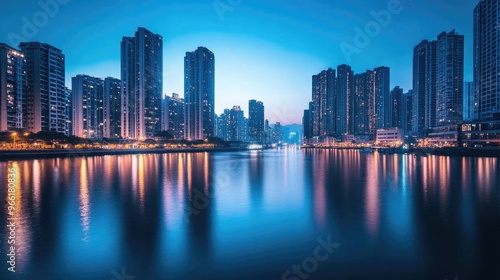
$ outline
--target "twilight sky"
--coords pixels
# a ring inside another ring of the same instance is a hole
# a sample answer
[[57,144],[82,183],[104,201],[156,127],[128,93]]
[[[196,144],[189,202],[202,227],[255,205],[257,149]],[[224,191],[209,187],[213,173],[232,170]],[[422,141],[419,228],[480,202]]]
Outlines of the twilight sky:
[[[71,88],[71,77],[81,73],[103,78],[109,76],[120,78],[120,44],[122,36],[133,36],[139,25],[163,36],[164,42],[164,92],[170,95],[175,92],[183,96],[183,59],[186,51],[193,51],[199,46],[205,46],[214,52],[216,64],[216,113],[220,114],[224,109],[240,104],[247,115],[249,98],[264,101],[267,117],[272,122],[280,121],[285,124],[301,123],[302,114],[311,98],[311,76],[325,69],[345,63],[351,65],[356,74],[379,66],[389,66],[391,70],[391,87],[400,85],[405,91],[411,88],[413,47],[424,39],[436,39],[440,32],[454,29],[465,36],[465,80],[472,80],[472,11],[479,0],[399,0],[401,12],[393,15],[387,25],[379,30],[373,29],[373,37],[350,56],[345,56],[341,48],[342,44],[355,46],[356,27],[364,30],[366,25],[373,20],[372,11],[386,10],[389,3],[397,0],[327,0],[317,1],[295,0],[280,1],[260,0],[161,0],[122,0],[108,1],[86,0],[59,0],[58,11],[44,18],[43,9],[37,0],[5,0],[0,3],[0,42],[13,44],[13,34],[26,37],[26,41],[38,41],[51,44],[61,49],[66,56],[66,85]],[[26,20],[33,24],[34,15],[40,27],[34,32],[22,33]],[[57,0],[41,0],[42,4]]]

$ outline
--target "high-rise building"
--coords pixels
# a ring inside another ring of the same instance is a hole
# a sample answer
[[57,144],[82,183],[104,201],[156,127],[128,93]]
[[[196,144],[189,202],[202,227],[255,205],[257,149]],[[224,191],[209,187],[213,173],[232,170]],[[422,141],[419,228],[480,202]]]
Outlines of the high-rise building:
[[229,141],[230,137],[229,132],[230,110],[229,109],[225,109],[223,113],[217,118],[217,137],[225,141]]
[[0,131],[5,131],[15,129],[23,128],[23,95],[25,86],[26,78],[24,70],[25,64],[25,58],[23,53],[5,44],[0,43]]
[[313,132],[314,136],[326,136],[335,134],[336,122],[336,87],[335,81],[336,81],[336,71],[330,68],[312,77],[312,92],[313,112],[312,110]]
[[172,93],[172,97],[166,96],[164,97],[163,118],[163,130],[168,131],[174,139],[179,140],[184,138],[184,127],[185,107],[184,100],[176,93]]
[[424,40],[414,48],[413,65],[413,111],[413,124],[412,126],[414,135],[425,135],[427,129],[435,127],[436,121],[436,81],[437,77],[436,72],[436,53],[437,41],[432,41]]
[[474,57],[474,115],[479,121],[500,120],[500,75],[498,75],[500,66],[500,30],[499,26],[500,8],[500,1],[496,0],[481,0],[474,9],[474,37],[473,41]]
[[375,79],[375,113],[376,119],[375,123],[376,129],[388,128],[391,125],[389,124],[391,117],[390,110],[391,106],[390,91],[390,68],[382,66],[374,69]]
[[72,92],[70,88],[66,87],[65,88],[65,116],[66,120],[65,135],[69,136],[73,135],[72,118],[72,111],[73,113],[72,104]]
[[72,131],[73,135],[85,138],[103,138],[104,128],[104,82],[102,79],[84,75],[78,75],[72,78]]
[[401,100],[400,113],[401,111],[401,128],[406,136],[412,133],[412,129],[413,115],[412,111],[413,109],[412,103],[413,97],[413,90],[409,90],[408,92],[403,94]]
[[245,130],[244,121],[245,123],[244,113],[240,106],[235,105],[230,111],[229,114],[229,118],[228,129],[227,129],[229,137],[228,141],[245,141]]
[[390,107],[388,108],[389,112],[386,111],[386,113],[390,118],[386,126],[386,128],[402,128],[402,115],[401,117],[402,111],[401,109],[402,107],[403,89],[398,86],[397,86],[391,91],[390,96]]
[[122,80],[110,77],[106,77],[104,81],[104,124],[103,137],[110,138],[120,138],[122,130],[121,131],[122,110],[121,85],[121,81]]
[[34,132],[45,131],[65,133],[67,120],[65,106],[65,57],[61,50],[47,44],[35,42],[20,43],[21,52],[25,55],[26,63],[26,90],[23,96],[23,126],[28,130]]
[[144,28],[139,28],[136,32],[134,37],[123,37],[121,44],[121,81],[122,99],[121,136],[125,138],[140,139],[153,136],[161,131],[161,109],[163,78],[163,42],[161,36],[153,33]]
[[254,100],[249,100],[249,112],[248,125],[249,129],[248,131],[249,137],[249,141],[253,143],[263,143],[264,139],[264,107],[263,102]]
[[352,108],[353,107],[354,99],[352,95],[353,89],[353,72],[350,66],[344,64],[337,67],[336,93],[337,97],[336,104],[336,135],[340,135],[349,134],[354,130],[354,125],[353,118],[354,116]]
[[215,60],[214,55],[211,51],[204,47],[199,47],[194,52],[187,52],[184,61],[184,81],[186,111],[185,124],[185,139],[204,139],[215,136],[215,122],[214,118],[215,114],[214,110],[215,104]]
[[363,134],[369,134],[369,115],[368,111],[369,107],[369,97],[372,95],[369,93],[370,89],[367,82],[368,73],[363,73],[354,75],[354,96],[355,100],[354,105],[354,120],[355,126],[353,133],[358,135]]
[[463,108],[463,120],[467,120],[468,121],[477,119],[477,118],[474,114],[474,84],[473,82],[465,81],[464,83],[464,87]]
[[303,131],[303,137],[305,143],[308,139],[312,138],[311,123],[311,115],[309,109],[305,109],[304,112],[302,121]]
[[437,99],[436,126],[444,126],[455,125],[459,123],[463,120],[463,92],[464,70],[464,36],[457,34],[454,30],[448,33],[443,32],[438,36],[437,43],[437,53],[436,57],[437,63]]

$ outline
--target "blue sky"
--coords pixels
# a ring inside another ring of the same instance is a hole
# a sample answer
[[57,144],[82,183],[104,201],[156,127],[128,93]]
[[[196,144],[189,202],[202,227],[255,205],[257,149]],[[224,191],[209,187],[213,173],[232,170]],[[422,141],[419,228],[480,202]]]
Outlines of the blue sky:
[[[267,117],[271,122],[280,121],[285,124],[300,123],[303,111],[311,98],[311,76],[329,67],[335,68],[340,64],[350,64],[355,72],[360,72],[380,66],[389,66],[391,70],[391,87],[400,86],[407,90],[411,88],[412,63],[413,47],[424,39],[435,39],[440,32],[454,29],[465,36],[465,79],[472,80],[472,11],[479,0],[399,0],[402,11],[397,14],[392,14],[387,26],[383,27],[356,53],[347,58],[341,48],[342,43],[354,46],[355,28],[365,29],[366,25],[374,19],[370,12],[387,10],[389,2],[398,0],[341,0],[319,1],[292,0],[282,1],[258,0],[204,0],[192,1],[162,0],[135,0],[97,1],[59,0],[58,10],[44,19],[39,1],[25,0],[18,1],[6,0],[0,4],[0,42],[11,44],[12,33],[23,37],[24,18],[31,23],[38,15],[39,27],[27,40],[49,43],[63,50],[66,57],[66,85],[71,88],[71,77],[81,73],[101,77],[111,76],[119,78],[120,44],[122,36],[133,36],[139,25],[163,36],[164,42],[164,92],[168,94],[175,92],[183,96],[183,59],[186,51],[193,51],[199,46],[205,46],[214,52],[216,60],[216,113],[221,113],[225,109],[240,104],[247,115],[249,98],[264,101]],[[57,0],[40,0],[45,3]]]

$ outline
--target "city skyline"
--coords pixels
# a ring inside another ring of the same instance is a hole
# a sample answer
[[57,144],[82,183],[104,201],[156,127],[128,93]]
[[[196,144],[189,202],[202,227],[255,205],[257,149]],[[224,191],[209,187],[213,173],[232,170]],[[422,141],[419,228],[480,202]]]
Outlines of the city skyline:
[[[464,34],[466,43],[465,79],[472,80],[472,28],[464,16],[472,21],[472,13],[454,8],[456,2],[447,1],[440,3],[429,2],[425,9],[409,1],[400,0],[405,17],[394,14],[389,25],[383,28],[378,36],[373,37],[370,44],[358,54],[353,55],[351,63],[347,61],[340,48],[341,42],[352,44],[355,33],[353,29],[345,26],[362,27],[374,18],[370,13],[386,9],[389,1],[369,1],[354,3],[332,3],[324,2],[312,3],[306,9],[299,11],[291,3],[254,3],[244,2],[223,13],[223,21],[211,2],[192,1],[190,5],[180,6],[178,0],[162,4],[152,1],[138,5],[117,5],[110,18],[89,26],[80,21],[59,27],[58,22],[62,21],[79,9],[87,11],[96,4],[91,1],[84,4],[71,2],[59,5],[57,13],[28,40],[46,42],[62,49],[67,58],[66,86],[70,86],[68,80],[79,73],[103,78],[108,76],[119,77],[119,51],[116,46],[124,34],[128,34],[138,26],[143,26],[164,37],[164,82],[163,93],[183,92],[182,54],[187,50],[204,45],[218,55],[216,82],[216,113],[237,104],[242,105],[243,110],[248,112],[246,100],[254,98],[268,104],[266,114],[272,122],[301,123],[303,104],[308,102],[310,87],[310,75],[332,66],[348,63],[356,73],[384,65],[393,69],[391,88],[399,84],[405,91],[411,89],[411,46],[442,31],[456,29],[460,34]],[[9,26],[19,18],[19,28],[2,32],[4,41],[9,44],[9,33],[22,36],[23,16],[29,20],[34,13],[42,9],[38,5],[28,5],[23,11],[13,6],[9,17]],[[298,20],[307,17],[326,24],[324,30],[306,25],[301,26],[292,20],[294,15]],[[159,8],[152,12],[124,22],[124,17],[135,9],[143,10],[149,6]],[[431,11],[430,23],[418,28],[409,20],[424,16],[428,17]],[[152,21],[159,12],[167,12],[173,24]],[[289,16],[282,19],[270,18],[268,13],[288,12]],[[105,21],[121,19],[119,27],[104,27]],[[330,18],[345,18],[343,29],[335,28],[336,24]],[[56,25],[62,36],[56,36],[49,30]],[[359,11],[359,15],[345,15],[348,9]],[[442,20],[433,16],[445,11],[447,16]],[[319,38],[323,39],[322,45],[309,43]],[[96,40],[101,42],[98,48],[88,45]],[[463,3],[473,8],[477,1]],[[172,12],[184,15],[182,20]],[[252,28],[259,19],[264,21]],[[280,82],[267,83],[272,80]],[[403,36],[409,40],[401,40]]]

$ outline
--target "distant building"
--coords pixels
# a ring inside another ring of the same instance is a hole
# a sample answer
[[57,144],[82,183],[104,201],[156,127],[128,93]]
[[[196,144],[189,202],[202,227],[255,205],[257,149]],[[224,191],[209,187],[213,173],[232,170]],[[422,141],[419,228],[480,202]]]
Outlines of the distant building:
[[398,128],[390,128],[388,129],[378,129],[376,135],[376,143],[381,144],[393,144],[402,143],[404,139],[404,136],[402,130]]
[[65,57],[61,50],[47,44],[35,42],[20,43],[21,52],[25,55],[26,63],[26,82],[25,93],[23,96],[23,125],[26,130],[33,132],[37,132],[42,131],[64,133],[66,132],[67,119],[65,105]]
[[163,130],[169,132],[174,139],[184,139],[184,129],[185,107],[184,100],[180,98],[177,93],[173,93],[171,97],[165,96],[163,100],[164,104],[163,111]]
[[121,44],[121,75],[122,105],[121,134],[122,138],[140,139],[151,137],[161,131],[161,107],[163,80],[163,42],[161,36],[153,33],[144,28],[139,28],[136,32],[134,37],[123,37]]
[[369,77],[369,73],[362,73],[354,75],[354,124],[354,134],[370,134],[370,119],[369,110],[370,102],[375,100],[370,99],[373,97],[373,86],[371,89],[368,81]]
[[245,141],[245,123],[244,113],[240,106],[235,105],[230,111],[229,114],[228,132],[229,138],[228,136],[228,141]]
[[121,138],[122,127],[121,123],[122,117],[122,110],[121,85],[121,81],[122,80],[110,77],[106,77],[104,81],[104,103],[103,107],[104,111],[104,120],[103,137],[110,138]]
[[102,79],[84,75],[78,75],[72,78],[72,131],[73,135],[80,137],[96,139],[97,138],[103,138],[104,130],[104,82]]
[[391,91],[390,96],[390,105],[388,108],[389,112],[386,112],[389,118],[386,127],[393,127],[402,128],[403,124],[402,123],[402,107],[403,89],[398,86],[397,86]]
[[474,111],[473,115],[480,121],[500,120],[500,77],[499,73],[500,57],[500,28],[498,27],[500,15],[500,1],[496,0],[481,0],[474,9],[474,32],[473,45],[474,53],[473,57],[474,61]]
[[413,116],[413,111],[412,113],[413,108],[412,104],[413,100],[413,90],[409,90],[408,92],[403,94],[401,100],[401,104],[400,108],[401,116],[400,114],[401,120],[401,127],[403,131],[404,135],[408,135],[412,133],[413,129],[412,130]]
[[194,52],[187,52],[184,61],[184,86],[185,90],[184,99],[186,105],[185,126],[185,139],[191,140],[194,139],[204,139],[215,136],[215,114],[214,110],[215,106],[215,58],[213,53],[205,47],[198,47]]
[[23,128],[23,96],[26,84],[25,65],[25,58],[22,52],[0,42],[0,131],[5,131]]
[[437,45],[437,99],[436,126],[444,126],[455,125],[463,121],[463,93],[464,71],[464,36],[457,34],[454,30],[448,33],[444,32],[438,36]]
[[72,108],[72,92],[70,88],[65,87],[65,97],[64,101],[65,105],[65,116],[66,120],[65,135],[69,136],[73,135],[72,116],[73,109]]
[[254,100],[249,100],[249,110],[248,127],[249,141],[252,143],[263,143],[264,139],[264,107],[263,102]]

